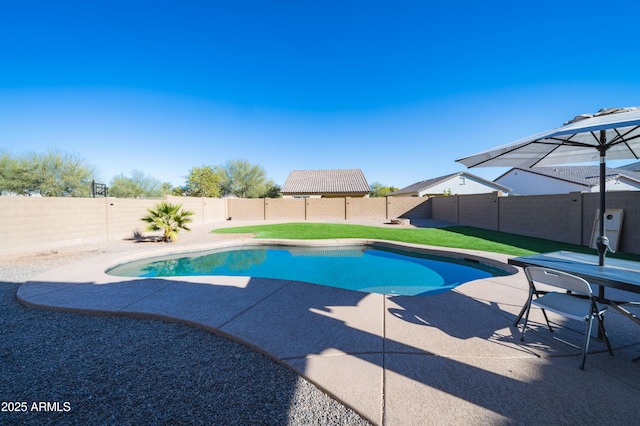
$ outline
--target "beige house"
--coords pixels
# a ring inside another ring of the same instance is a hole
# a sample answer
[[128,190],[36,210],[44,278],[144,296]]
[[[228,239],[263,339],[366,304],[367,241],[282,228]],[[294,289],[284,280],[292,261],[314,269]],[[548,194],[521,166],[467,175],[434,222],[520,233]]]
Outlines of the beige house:
[[489,193],[497,191],[504,193],[510,193],[511,189],[503,185],[489,181],[467,172],[460,172],[422,181],[413,184],[394,192],[388,194],[388,196],[421,197],[426,197],[448,195],[463,195]]
[[340,170],[295,170],[291,172],[281,189],[283,198],[325,198],[348,197],[368,197],[370,192],[370,187],[361,169],[342,169]]

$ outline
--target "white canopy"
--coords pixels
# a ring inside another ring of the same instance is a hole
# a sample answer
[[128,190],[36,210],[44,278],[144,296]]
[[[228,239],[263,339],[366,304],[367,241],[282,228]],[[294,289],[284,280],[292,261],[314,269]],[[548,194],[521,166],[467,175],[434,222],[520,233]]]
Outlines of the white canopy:
[[[607,159],[640,159],[640,108],[635,107],[627,108],[610,108],[594,114],[587,114],[578,116],[561,127],[533,135],[493,149],[457,160],[468,167],[527,167],[597,161],[601,154],[601,150],[605,149]],[[601,131],[605,132],[605,140],[602,139]]]

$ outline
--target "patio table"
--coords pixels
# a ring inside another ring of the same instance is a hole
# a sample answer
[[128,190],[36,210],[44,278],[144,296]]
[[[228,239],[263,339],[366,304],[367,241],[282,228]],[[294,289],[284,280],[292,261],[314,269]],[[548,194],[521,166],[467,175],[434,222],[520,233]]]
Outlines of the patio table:
[[[553,252],[512,258],[508,260],[509,264],[522,267],[533,266],[544,267],[574,274],[583,278],[592,284],[599,285],[598,296],[600,302],[609,304],[623,314],[639,324],[638,318],[622,307],[617,306],[629,301],[618,301],[610,300],[606,297],[605,288],[612,288],[640,294],[640,262],[611,258],[607,258],[604,266],[599,266],[598,255],[594,255],[564,251]],[[517,325],[524,312],[524,308],[516,321]]]

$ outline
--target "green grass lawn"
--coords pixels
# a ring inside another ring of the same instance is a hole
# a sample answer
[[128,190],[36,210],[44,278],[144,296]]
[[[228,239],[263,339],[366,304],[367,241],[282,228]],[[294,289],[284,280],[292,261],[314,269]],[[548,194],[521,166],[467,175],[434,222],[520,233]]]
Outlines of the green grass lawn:
[[[453,248],[471,249],[517,256],[561,250],[597,254],[596,250],[582,246],[529,237],[462,226],[455,226],[438,229],[434,228],[395,228],[345,224],[313,223],[285,223],[280,224],[249,226],[217,229],[211,232],[228,234],[235,233],[255,233],[257,238],[290,239],[328,239],[351,238],[365,238],[397,241]],[[633,260],[640,261],[640,255],[622,253],[607,255]]]

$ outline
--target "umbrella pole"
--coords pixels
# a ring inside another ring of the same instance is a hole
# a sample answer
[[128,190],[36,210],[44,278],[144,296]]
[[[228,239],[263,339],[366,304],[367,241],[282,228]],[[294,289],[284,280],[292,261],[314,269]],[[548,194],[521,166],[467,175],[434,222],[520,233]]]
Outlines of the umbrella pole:
[[[599,220],[600,236],[596,241],[596,245],[598,250],[599,262],[600,267],[604,266],[605,260],[605,253],[609,246],[608,244],[608,240],[605,234],[605,210],[606,184],[605,180],[606,176],[606,132],[603,130],[600,131],[600,144],[598,148],[600,155],[600,197]],[[598,294],[598,298],[600,302],[604,303],[605,299],[605,291],[604,286],[599,285]],[[602,338],[600,330],[597,337]]]
[[605,160],[606,151],[603,149],[600,150],[600,196],[599,219],[600,244],[597,244],[599,259],[599,266],[604,266],[604,261],[605,253],[607,248],[605,231],[605,225],[604,221],[605,217],[605,204],[606,184],[605,180],[606,176],[606,158]]

